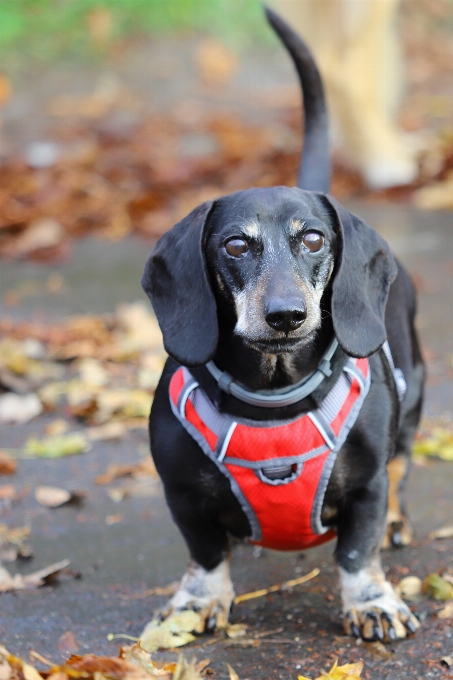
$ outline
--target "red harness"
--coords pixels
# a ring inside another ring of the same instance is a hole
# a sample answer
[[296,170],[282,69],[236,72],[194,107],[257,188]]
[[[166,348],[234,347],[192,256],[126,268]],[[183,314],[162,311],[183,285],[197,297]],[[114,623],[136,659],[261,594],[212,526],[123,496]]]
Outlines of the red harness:
[[370,370],[368,359],[349,359],[340,377],[317,410],[302,415],[290,421],[265,421],[237,420],[218,412],[186,367],[178,369],[172,377],[169,390],[171,406],[175,415],[205,453],[229,479],[232,489],[248,518],[252,529],[251,541],[264,547],[282,550],[300,550],[326,542],[335,536],[334,530],[322,526],[321,513],[324,497],[336,457],[357,417],[370,386]]

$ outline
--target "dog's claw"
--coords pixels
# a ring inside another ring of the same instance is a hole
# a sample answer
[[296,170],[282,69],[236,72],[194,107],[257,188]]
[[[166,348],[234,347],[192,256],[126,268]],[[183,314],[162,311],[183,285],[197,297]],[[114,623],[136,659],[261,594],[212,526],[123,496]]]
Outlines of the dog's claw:
[[408,610],[406,611],[402,609],[393,615],[376,607],[373,607],[368,610],[361,611],[354,609],[347,612],[344,617],[344,627],[347,634],[369,641],[393,642],[398,639],[402,639],[406,638],[408,634],[414,634],[420,625],[415,616]]

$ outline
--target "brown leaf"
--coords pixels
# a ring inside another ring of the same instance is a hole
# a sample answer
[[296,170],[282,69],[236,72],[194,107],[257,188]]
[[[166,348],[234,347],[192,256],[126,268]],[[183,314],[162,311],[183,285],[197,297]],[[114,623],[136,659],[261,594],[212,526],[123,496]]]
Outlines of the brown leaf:
[[201,79],[209,86],[218,86],[223,85],[230,81],[237,71],[237,60],[235,55],[224,45],[214,38],[206,38],[201,40],[197,48],[196,55],[196,61]]
[[0,474],[5,475],[11,475],[15,473],[17,469],[17,461],[13,460],[6,452],[0,450]]
[[68,653],[73,653],[78,651],[79,645],[77,641],[73,632],[71,631],[67,631],[59,637],[57,646],[59,650]]
[[1,486],[0,487],[0,501],[3,500],[10,501],[8,500],[13,500],[15,499],[17,495],[15,487],[12,485],[3,485]]
[[11,242],[8,246],[3,249],[3,254],[9,257],[20,258],[35,252],[48,249],[52,249],[62,245],[65,235],[64,230],[61,224],[55,220],[50,218],[39,218],[31,223],[24,232]]
[[105,485],[110,483],[121,477],[132,476],[135,478],[139,478],[148,477],[157,478],[157,473],[153,462],[151,458],[147,458],[134,464],[125,464],[121,465],[117,464],[113,464],[109,465],[105,473],[96,477],[95,483],[99,485]]

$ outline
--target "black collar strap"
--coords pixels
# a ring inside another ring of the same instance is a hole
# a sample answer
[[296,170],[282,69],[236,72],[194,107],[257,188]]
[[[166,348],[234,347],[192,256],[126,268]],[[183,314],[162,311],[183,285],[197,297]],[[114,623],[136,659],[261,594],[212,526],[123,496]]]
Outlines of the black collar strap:
[[302,400],[314,392],[325,378],[332,375],[331,360],[338,346],[338,340],[334,338],[322,358],[315,372],[300,382],[288,388],[265,391],[252,391],[248,390],[235,381],[228,372],[223,372],[211,361],[207,363],[206,367],[223,391],[246,403],[256,406],[267,408],[274,408],[288,406]]

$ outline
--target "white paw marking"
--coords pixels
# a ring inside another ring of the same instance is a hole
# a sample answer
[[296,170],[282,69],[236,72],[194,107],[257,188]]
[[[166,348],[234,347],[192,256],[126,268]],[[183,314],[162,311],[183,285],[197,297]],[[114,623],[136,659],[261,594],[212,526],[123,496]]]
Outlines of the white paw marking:
[[183,577],[178,589],[161,614],[165,617],[171,614],[186,609],[194,609],[202,616],[202,629],[195,631],[201,633],[211,619],[215,620],[216,627],[222,627],[226,626],[231,605],[235,596],[230,576],[229,561],[225,560],[212,571],[207,571],[197,563],[191,563]]

